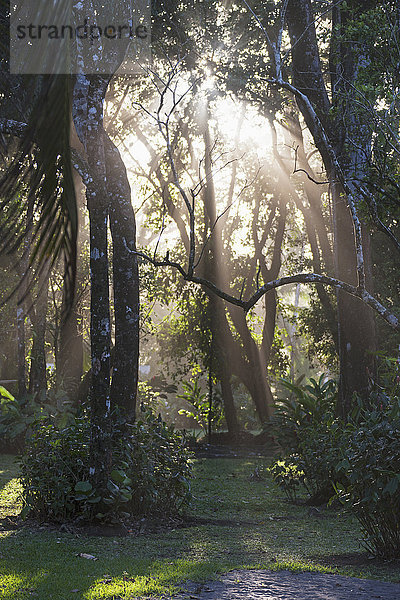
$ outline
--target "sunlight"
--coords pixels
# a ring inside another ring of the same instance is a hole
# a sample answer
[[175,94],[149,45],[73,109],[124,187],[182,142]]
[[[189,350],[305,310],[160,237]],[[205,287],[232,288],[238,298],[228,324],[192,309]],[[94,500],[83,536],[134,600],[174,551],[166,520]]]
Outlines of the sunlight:
[[13,512],[22,508],[21,493],[22,495],[22,485],[20,482],[19,478],[13,478],[6,483],[0,490],[0,502],[3,509],[7,508],[8,509],[13,508]]
[[264,158],[271,153],[272,141],[272,136],[268,120],[260,115],[254,107],[248,106],[241,102],[234,101],[230,96],[226,96],[217,100],[214,118],[217,120],[219,129],[226,139],[230,140],[234,143],[238,140],[237,149],[240,151],[247,148],[257,152],[260,159]]

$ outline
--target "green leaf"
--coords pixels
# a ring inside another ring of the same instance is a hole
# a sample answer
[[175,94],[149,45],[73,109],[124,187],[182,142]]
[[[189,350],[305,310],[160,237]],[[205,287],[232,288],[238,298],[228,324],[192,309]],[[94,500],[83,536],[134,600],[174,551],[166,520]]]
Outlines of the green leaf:
[[120,488],[112,481],[110,479],[107,484],[107,487],[110,492],[114,494],[118,493]]
[[90,498],[86,501],[91,504],[99,503],[101,500],[101,496],[96,496],[92,498]]
[[126,478],[126,474],[121,470],[114,469],[111,473],[110,475],[114,482],[118,483],[122,483],[124,482]]
[[4,398],[6,398],[11,401],[15,401],[15,398],[7,389],[0,385],[0,395]]
[[84,494],[87,494],[92,491],[92,486],[90,482],[86,481],[81,481],[76,483],[74,490],[77,492],[80,492]]

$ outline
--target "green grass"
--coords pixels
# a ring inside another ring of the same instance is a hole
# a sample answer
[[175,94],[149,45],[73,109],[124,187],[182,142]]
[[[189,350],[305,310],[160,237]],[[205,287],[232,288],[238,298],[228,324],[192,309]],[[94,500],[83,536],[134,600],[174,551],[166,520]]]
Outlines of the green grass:
[[[189,514],[209,520],[208,524],[135,537],[111,538],[78,536],[57,531],[23,528],[19,530],[0,532],[0,599],[17,600],[36,597],[41,600],[70,600],[74,598],[89,600],[151,596],[173,593],[185,580],[204,581],[232,568],[262,568],[328,571],[324,565],[331,555],[360,552],[358,527],[350,517],[331,510],[323,511],[323,518],[313,516],[308,508],[287,503],[271,480],[253,481],[248,478],[256,467],[265,465],[265,460],[255,459],[209,459],[195,461],[194,500]],[[15,462],[12,457],[0,456],[0,519],[17,514],[21,507],[18,500],[20,490]],[[378,566],[372,561],[367,567],[339,569],[340,573],[364,577],[372,577],[390,581],[398,581],[398,567],[389,564]],[[97,556],[97,561],[77,557],[78,552]],[[219,523],[229,520],[229,525]]]

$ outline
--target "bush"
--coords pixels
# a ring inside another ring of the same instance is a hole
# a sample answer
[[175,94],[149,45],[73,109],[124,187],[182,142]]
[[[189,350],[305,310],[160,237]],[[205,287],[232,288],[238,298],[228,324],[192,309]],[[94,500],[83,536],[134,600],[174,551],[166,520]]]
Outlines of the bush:
[[290,393],[289,397],[281,399],[277,402],[275,413],[271,420],[276,438],[283,450],[297,452],[304,427],[313,424],[318,425],[323,419],[334,418],[337,393],[337,382],[328,378],[325,382],[326,376],[322,374],[318,381],[312,378],[307,385],[294,384],[282,378],[281,383]]
[[33,424],[40,419],[48,418],[51,410],[50,406],[44,402],[36,401],[35,395],[27,394],[21,399],[16,398],[2,386],[0,386],[0,436],[1,442],[0,449],[3,451],[21,451],[24,445],[27,433],[29,434]]
[[274,480],[281,488],[285,494],[288,500],[293,501],[297,500],[297,493],[301,485],[304,484],[304,471],[299,470],[298,463],[298,456],[292,456],[285,460],[277,460],[272,466],[268,468],[268,471],[272,476]]
[[[336,470],[336,465],[339,459],[337,440],[341,426],[335,415],[336,393],[337,387],[335,381],[330,379],[324,381],[324,374],[318,381],[311,379],[309,384],[302,386],[283,380],[283,384],[291,393],[290,398],[281,400],[277,407],[276,412],[272,420],[274,432],[282,448],[286,453],[287,469],[283,475],[282,468],[282,461],[278,461],[273,468],[272,473],[276,482],[280,485],[287,495],[298,491],[302,483],[310,495],[309,504],[320,504],[328,502],[334,493],[332,482],[339,481]],[[302,477],[297,476],[302,472]],[[275,471],[279,476],[274,475]]]
[[210,417],[214,429],[218,429],[224,420],[222,402],[218,393],[214,392],[210,416],[209,396],[208,392],[203,392],[198,377],[189,381],[182,381],[183,393],[177,395],[177,398],[184,400],[193,407],[191,410],[182,409],[178,411],[180,415],[184,415],[189,418],[193,418],[201,427],[205,435],[208,433],[208,422]]
[[294,499],[301,483],[308,489],[313,503],[326,502],[336,489],[337,496],[355,516],[360,523],[366,547],[372,554],[389,559],[400,558],[400,360],[381,359],[382,372],[379,386],[376,382],[367,400],[358,399],[354,409],[346,422],[334,416],[334,384],[311,381],[311,386],[286,385],[292,392],[292,397],[283,402],[274,419],[275,428],[282,426],[279,436],[282,446],[286,445],[288,459],[278,461],[271,469],[271,474],[288,496]]
[[59,522],[70,520],[118,520],[139,515],[174,514],[190,499],[190,479],[191,469],[188,452],[185,448],[182,437],[147,410],[134,425],[129,426],[129,435],[114,436],[113,463],[108,481],[103,489],[93,489],[89,474],[89,449],[90,431],[87,419],[75,419],[71,425],[62,429],[49,422],[38,424],[21,460],[23,493],[25,507],[23,512],[41,519]]
[[375,410],[360,410],[356,422],[349,423],[342,434],[340,442],[341,459],[337,466],[337,471],[348,479],[348,485],[336,485],[339,497],[355,515],[361,526],[366,547],[372,554],[385,558],[400,558],[400,399],[397,397],[384,400],[380,394],[380,402]]

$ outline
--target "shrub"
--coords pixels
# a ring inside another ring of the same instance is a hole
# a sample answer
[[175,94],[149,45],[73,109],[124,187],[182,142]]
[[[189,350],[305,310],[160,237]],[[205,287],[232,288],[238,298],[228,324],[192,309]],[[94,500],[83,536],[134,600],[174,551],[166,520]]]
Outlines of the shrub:
[[366,547],[372,554],[385,558],[399,558],[400,554],[400,401],[398,397],[385,399],[380,395],[380,404],[374,409],[361,409],[357,417],[357,422],[349,423],[342,434],[340,442],[341,459],[337,466],[338,473],[346,476],[348,485],[336,485],[339,497],[355,515],[361,526]]
[[210,414],[210,408],[208,392],[203,392],[199,382],[199,377],[190,381],[182,381],[183,393],[177,395],[177,397],[184,400],[192,406],[192,410],[180,409],[179,414],[194,419],[201,427],[206,435],[208,431],[208,423],[210,416],[214,429],[218,429],[223,420],[223,409],[221,399],[218,394],[213,393],[213,401]]
[[[331,481],[338,481],[336,470],[338,455],[337,439],[340,429],[340,423],[335,417],[336,391],[336,381],[329,379],[325,381],[323,374],[318,381],[311,379],[308,385],[300,386],[283,379],[282,384],[291,392],[290,398],[281,400],[272,421],[275,434],[281,446],[288,456],[286,464],[290,466],[286,472],[275,479],[287,494],[290,489],[298,491],[301,483],[306,488],[310,495],[309,504],[321,504],[328,501],[335,492]],[[299,479],[298,473],[304,474]],[[292,476],[293,481],[289,483]]]
[[47,418],[50,414],[51,408],[48,404],[38,402],[33,394],[27,394],[21,399],[16,398],[2,386],[0,386],[0,437],[2,450],[14,450],[21,451],[24,445],[26,436],[30,431],[34,423],[38,420]]
[[301,485],[304,484],[304,471],[301,471],[298,466],[298,457],[292,456],[285,460],[277,460],[273,465],[268,468],[268,471],[272,476],[274,480],[281,488],[290,501],[295,501],[297,498],[297,493]]
[[283,449],[287,451],[297,451],[304,427],[313,424],[318,425],[323,419],[334,418],[337,392],[337,382],[328,378],[325,382],[326,376],[322,374],[318,381],[312,378],[307,385],[294,384],[282,378],[281,383],[290,393],[290,397],[281,399],[277,403],[274,415],[271,420],[276,438]]
[[38,422],[21,458],[21,478],[25,508],[23,514],[30,512],[36,517],[57,521],[64,521],[75,515],[88,513],[75,493],[75,485],[88,479],[89,435],[88,423],[86,419],[76,419],[73,424],[60,430],[52,422]]
[[[376,383],[368,398],[363,401],[359,398],[347,422],[334,417],[334,386],[312,381],[312,385],[303,387],[286,384],[292,392],[292,397],[283,402],[274,420],[275,428],[283,425],[280,435],[281,445],[285,445],[285,434],[288,440],[286,446],[289,456],[285,461],[278,461],[271,469],[272,475],[288,496],[296,494],[301,483],[308,489],[314,503],[328,501],[334,487],[339,498],[357,518],[361,526],[366,547],[371,553],[384,558],[400,558],[400,361],[381,357],[380,384]],[[298,476],[304,473],[304,479]]]
[[326,504],[335,493],[334,483],[342,482],[344,485],[347,481],[346,475],[342,470],[339,474],[337,467],[340,457],[340,448],[344,423],[339,419],[333,419],[327,415],[319,424],[315,423],[305,426],[301,433],[298,450],[297,466],[305,472],[304,484],[310,496],[307,502],[312,505]]
[[118,520],[139,515],[170,514],[177,512],[190,498],[190,479],[191,469],[188,452],[180,435],[148,411],[141,414],[137,422],[129,427],[129,434],[118,436],[118,431],[114,431],[113,463],[105,489],[94,489],[90,481],[89,470],[89,449],[90,431],[87,419],[76,419],[67,428],[58,428],[52,423],[38,423],[21,461],[23,493],[25,505],[24,512],[39,518],[54,521],[103,519],[101,520]]

